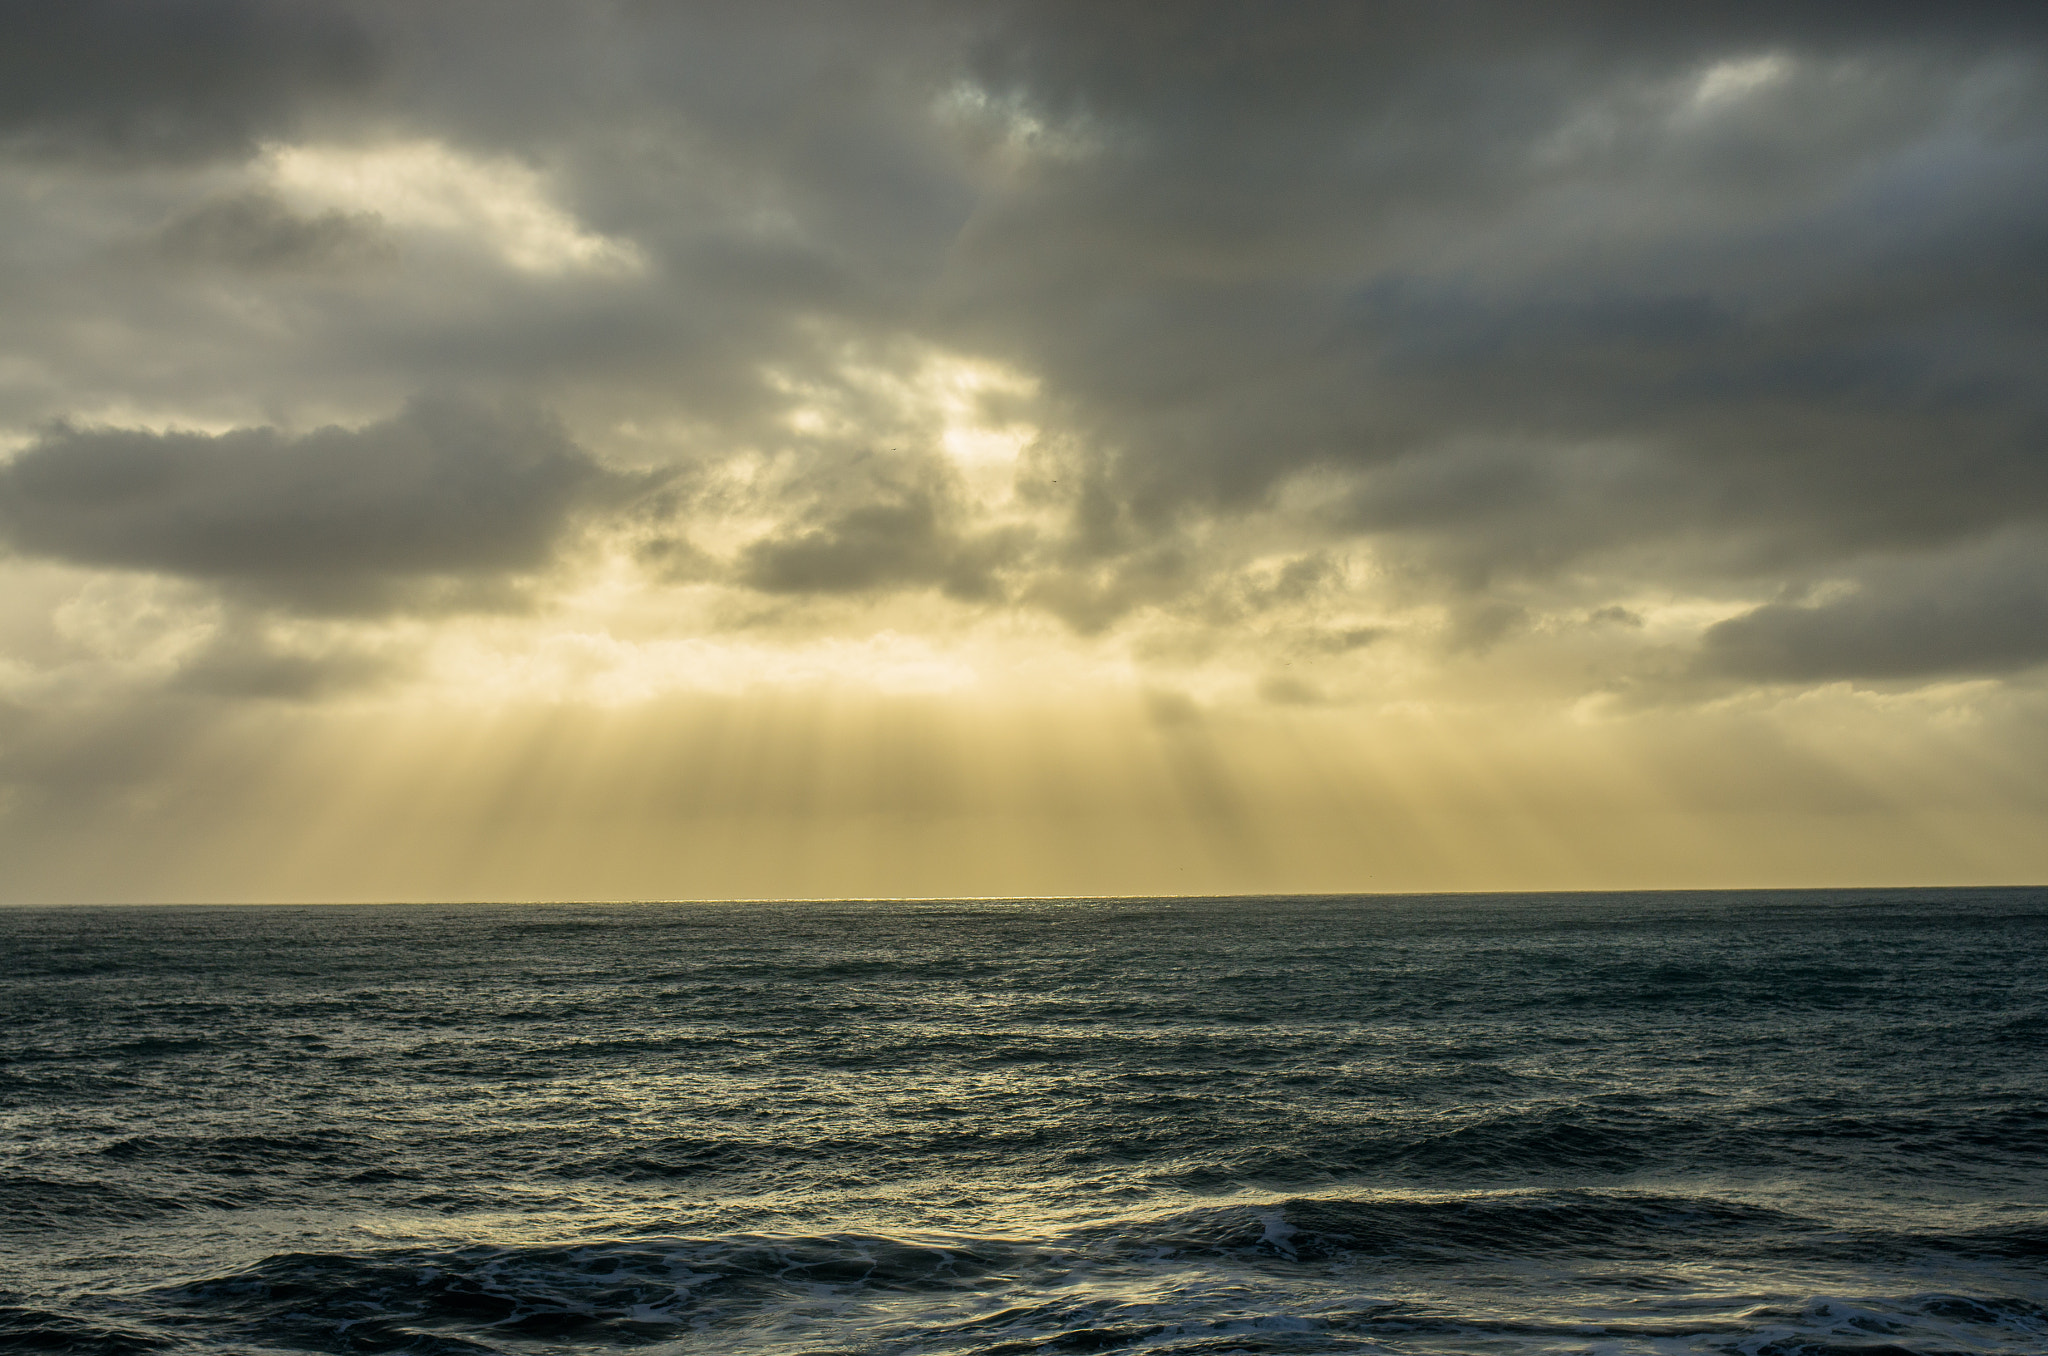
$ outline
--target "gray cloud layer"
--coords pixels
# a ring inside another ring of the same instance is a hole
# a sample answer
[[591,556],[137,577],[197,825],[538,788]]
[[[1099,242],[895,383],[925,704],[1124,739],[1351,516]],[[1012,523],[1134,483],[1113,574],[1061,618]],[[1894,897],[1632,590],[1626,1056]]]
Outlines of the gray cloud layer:
[[2048,553],[2034,540],[2023,545],[2003,543],[1928,567],[1902,569],[1895,563],[1867,571],[1861,587],[1845,595],[1809,602],[1775,602],[1713,626],[1706,632],[1700,664],[1705,672],[1765,681],[1804,682],[1851,678],[1911,679],[2010,672],[2048,661]]
[[376,78],[379,60],[370,31],[342,6],[266,3],[262,0],[69,0],[61,4],[7,0],[0,4],[0,29],[9,35],[0,49],[0,136],[17,148],[45,155],[183,161],[246,150],[260,137],[287,131],[306,107],[365,90]]
[[292,438],[264,428],[218,435],[58,428],[0,468],[0,532],[19,551],[84,565],[155,571],[225,582],[310,605],[344,610],[387,603],[395,586],[422,578],[491,576],[543,568],[572,511],[607,475],[550,421],[448,401],[419,401],[396,418],[355,431],[330,427]]
[[[391,409],[416,388],[516,391],[556,406],[581,434],[627,422],[692,430],[655,456],[699,472],[746,450],[786,471],[744,511],[773,520],[716,575],[773,596],[937,590],[970,606],[1035,605],[1093,632],[1151,606],[1202,618],[1306,603],[1244,586],[1228,529],[1261,517],[1266,553],[1364,546],[1409,601],[1443,605],[1458,644],[1478,644],[1547,609],[1581,615],[1648,593],[1757,599],[1847,580],[1834,602],[1775,602],[1704,633],[1692,671],[1735,683],[2007,673],[2040,662],[2040,590],[1979,560],[1993,535],[2038,560],[2048,516],[2048,11],[2031,4],[1295,4],[1270,13],[1236,5],[290,4],[154,0],[144,5],[13,5],[0,77],[0,130],[20,166],[65,168],[64,201],[7,191],[0,349],[27,357],[0,392],[0,416],[19,429],[110,405]],[[307,606],[369,607],[398,580],[534,571],[604,472],[546,424],[420,407],[358,433],[159,435],[105,429],[46,432],[0,474],[0,521],[16,549],[88,564],[179,572]],[[451,228],[410,225],[367,204],[299,205],[230,172],[292,137],[346,148],[431,141],[476,164],[529,171],[578,230],[632,247],[639,270],[520,268]],[[1015,412],[1042,431],[1024,466],[1038,528],[984,524],[937,466],[936,430],[877,401],[853,368],[907,378],[927,346],[1007,364],[1038,382]],[[824,392],[853,430],[794,432],[791,415]],[[678,537],[718,501],[678,498]]]
[[156,237],[160,253],[168,260],[259,272],[337,269],[386,260],[394,253],[376,213],[329,210],[313,214],[299,214],[270,194],[245,193],[206,201],[169,222]]

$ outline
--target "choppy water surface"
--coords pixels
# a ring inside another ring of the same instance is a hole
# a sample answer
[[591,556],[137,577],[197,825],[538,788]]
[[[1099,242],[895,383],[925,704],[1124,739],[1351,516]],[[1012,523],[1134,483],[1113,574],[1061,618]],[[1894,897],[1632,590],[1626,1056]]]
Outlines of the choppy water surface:
[[804,1352],[1747,1352],[1761,1355],[2048,1351],[2048,892],[1921,892],[1302,900],[587,907],[0,911],[0,1347],[87,1351],[587,1351],[629,1346]]

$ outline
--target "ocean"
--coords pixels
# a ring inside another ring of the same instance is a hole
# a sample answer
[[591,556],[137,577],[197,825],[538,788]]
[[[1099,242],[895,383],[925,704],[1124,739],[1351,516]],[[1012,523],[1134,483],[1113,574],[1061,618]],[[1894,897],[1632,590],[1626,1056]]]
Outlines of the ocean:
[[15,909],[0,922],[0,1349],[86,1353],[751,1351],[768,1353],[1737,1352],[1761,1356],[2048,1352],[2048,890],[1908,891],[787,904]]

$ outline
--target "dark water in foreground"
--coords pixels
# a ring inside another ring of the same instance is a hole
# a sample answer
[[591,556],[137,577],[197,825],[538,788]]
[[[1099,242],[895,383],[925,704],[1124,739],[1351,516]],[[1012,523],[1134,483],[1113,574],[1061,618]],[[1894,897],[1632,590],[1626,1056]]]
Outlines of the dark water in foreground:
[[1667,1352],[1825,1353],[2048,1352],[2048,891],[1922,891],[1397,899],[740,906],[0,911],[0,1348],[92,1352],[759,1350],[769,1352]]

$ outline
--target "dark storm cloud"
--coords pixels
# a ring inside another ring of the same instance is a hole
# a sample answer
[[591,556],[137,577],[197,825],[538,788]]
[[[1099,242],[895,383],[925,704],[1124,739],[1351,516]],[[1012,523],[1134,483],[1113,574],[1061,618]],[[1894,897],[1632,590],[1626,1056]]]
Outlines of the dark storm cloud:
[[1813,602],[1777,601],[1716,625],[1706,632],[1698,666],[1703,673],[1758,681],[1798,683],[1842,679],[1914,679],[2009,672],[2048,662],[2048,549],[2028,541],[1929,565],[1899,566],[1873,571],[1854,592]]
[[35,153],[176,161],[244,151],[260,138],[289,130],[300,110],[327,97],[363,92],[376,78],[379,57],[369,31],[337,5],[247,0],[0,0],[0,144]]
[[[420,385],[515,388],[559,405],[578,428],[689,427],[677,461],[759,453],[797,467],[805,490],[728,508],[776,519],[726,575],[765,593],[851,596],[932,587],[981,605],[1021,601],[1093,633],[1151,606],[1228,626],[1266,603],[1216,604],[1239,565],[1216,545],[1232,522],[1292,513],[1290,553],[1362,540],[1409,603],[1441,604],[1453,644],[1483,650],[1554,612],[1602,613],[1642,590],[1755,599],[1820,577],[1860,578],[1853,602],[1775,605],[1712,634],[1700,662],[1727,675],[1830,674],[1853,618],[1911,614],[1919,584],[1854,562],[1956,551],[1991,534],[2048,532],[2048,8],[2035,4],[1174,4],[304,4],[94,3],[9,7],[0,125],[15,145],[90,159],[232,155],[317,124],[326,146],[433,145],[468,165],[526,170],[564,221],[632,248],[639,270],[524,270],[453,228],[376,222],[365,209],[288,202],[260,184],[196,184],[108,236],[155,240],[154,268],[103,284],[81,254],[61,284],[10,283],[6,342],[55,373],[19,423],[105,403],[232,400],[254,383],[283,407],[340,388],[387,408]],[[393,463],[366,458],[348,549],[292,527],[349,500],[344,476],[257,510],[236,475],[146,509],[19,508],[26,474],[92,476],[114,445],[197,466],[200,444],[51,434],[6,474],[8,532],[20,550],[281,587],[533,568],[583,484],[560,463],[460,459],[463,495],[415,518]],[[1015,417],[1040,428],[1026,499],[1063,522],[1030,539],[991,531],[938,480],[888,487],[845,470],[871,441],[936,442],[852,371],[910,379],[929,349],[1003,362],[1038,383]],[[2012,667],[2000,647],[1901,621],[1928,661],[1855,659],[1872,673]],[[701,579],[725,567],[678,545],[651,568]],[[792,434],[803,406],[824,406],[854,432]],[[712,500],[684,506],[662,540],[707,539],[686,519]],[[43,277],[25,244],[14,276]]]
[[[1100,153],[1049,166],[986,205],[955,251],[960,331],[1039,375],[1097,470],[1076,517],[1118,522],[1134,554],[1204,518],[1256,510],[1299,473],[1332,475],[1351,487],[1320,511],[1331,529],[1377,540],[1409,577],[1433,576],[1464,618],[1511,617],[1531,586],[1606,570],[1679,590],[1801,574],[1859,552],[1941,550],[2003,528],[2048,523],[2048,14],[2030,6],[1296,6],[1255,25],[1230,8],[1121,9],[1047,4],[1006,9],[977,54],[979,77],[1050,125],[1090,131]],[[2002,653],[1922,630],[1928,669],[2008,664]]]
[[605,488],[611,477],[549,421],[447,400],[422,400],[391,420],[356,430],[325,428],[294,438],[263,428],[218,435],[59,427],[0,468],[0,532],[17,551],[84,565],[160,572],[228,583],[259,595],[340,612],[391,605],[406,582],[435,578],[480,581],[545,567],[573,510]]
[[[2037,464],[2021,453],[2040,428],[2048,164],[2040,73],[2016,9],[1957,14],[1953,25],[1836,7],[1659,19],[1546,6],[1496,12],[1348,9],[1228,41],[1229,25],[1180,14],[1154,46],[1141,18],[1055,26],[1006,68],[1053,107],[1083,108],[1130,133],[1100,165],[1077,168],[980,225],[990,275],[1028,271],[989,330],[1023,341],[1118,455],[1119,489],[1144,506],[1253,502],[1287,474],[1311,466],[1368,468],[1470,437],[1655,440],[1683,475],[1792,494],[1828,534],[1945,512],[1960,529],[2043,500]],[[1718,60],[1767,59],[1782,47],[1787,66],[1715,107],[1686,108],[1687,90]],[[1964,433],[1977,475],[1931,504],[1925,492],[1925,446]],[[1865,492],[1846,502],[1838,489],[1851,463]]]

